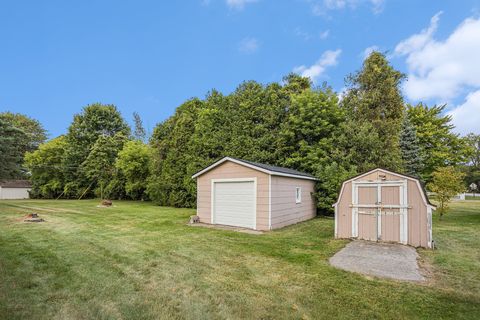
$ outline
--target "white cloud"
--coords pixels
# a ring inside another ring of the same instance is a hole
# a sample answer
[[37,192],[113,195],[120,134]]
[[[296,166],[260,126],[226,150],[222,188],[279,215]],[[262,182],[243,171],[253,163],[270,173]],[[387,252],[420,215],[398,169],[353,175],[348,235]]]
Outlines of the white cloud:
[[385,4],[385,0],[370,0],[370,1],[372,5],[372,10],[375,14],[379,14],[380,13],[384,10]]
[[370,5],[373,13],[377,14],[382,12],[384,8],[386,0],[325,0],[321,1],[317,1],[313,3],[312,8],[312,12],[316,15],[325,15],[327,11],[334,10],[341,10],[347,8],[352,9],[356,9],[360,5]]
[[239,42],[238,48],[241,53],[248,54],[252,54],[258,51],[260,44],[258,40],[256,38],[246,37]]
[[428,43],[432,41],[433,34],[434,34],[438,27],[438,23],[440,16],[443,13],[440,11],[431,18],[429,27],[423,30],[419,33],[413,35],[407,39],[401,42],[396,46],[395,51],[396,54],[401,55],[409,54],[413,52],[421,49]]
[[463,104],[455,108],[448,113],[452,118],[452,123],[456,126],[455,131],[463,135],[472,132],[480,135],[480,90],[478,90],[469,94],[468,94]]
[[304,65],[295,67],[293,71],[305,77],[309,77],[314,83],[323,75],[328,67],[338,65],[338,58],[341,53],[340,48],[334,51],[330,50],[325,51],[322,55],[319,60],[312,65],[308,67]]
[[238,10],[242,10],[245,6],[247,4],[256,2],[259,0],[226,0],[226,3],[229,8]]
[[395,47],[395,56],[405,56],[409,75],[404,90],[407,97],[413,100],[432,99],[447,101],[457,98],[469,90],[474,89],[480,89],[480,65],[479,61],[480,53],[480,19],[467,18],[443,41],[434,39],[434,34],[437,29],[440,13],[431,18],[429,27],[401,42]]
[[310,32],[305,31],[299,27],[296,27],[294,31],[295,35],[303,39],[303,40],[308,41],[313,39],[317,39],[324,40],[328,38],[330,34],[330,30],[325,30],[318,33],[318,35],[309,33]]
[[327,30],[320,32],[320,36],[319,34],[320,39],[324,40],[324,39],[328,38],[328,37],[330,34],[330,30]]
[[379,51],[381,49],[378,46],[374,45],[369,47],[368,47],[363,51],[363,55],[362,55],[365,60],[371,53],[375,51]]

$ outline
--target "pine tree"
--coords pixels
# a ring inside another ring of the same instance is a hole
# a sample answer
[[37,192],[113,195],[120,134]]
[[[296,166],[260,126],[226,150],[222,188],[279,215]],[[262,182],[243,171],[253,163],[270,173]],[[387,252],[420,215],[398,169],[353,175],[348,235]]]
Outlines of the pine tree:
[[26,138],[26,134],[21,130],[13,126],[0,118],[0,179],[9,178],[16,178],[22,176],[21,168],[23,156],[22,141]]
[[143,126],[143,123],[141,119],[139,114],[137,112],[133,112],[134,125],[134,129],[133,136],[135,139],[140,141],[145,142],[146,136],[146,132]]
[[400,134],[400,147],[403,163],[405,173],[415,176],[419,176],[423,167],[420,146],[417,137],[415,128],[411,122],[408,116],[404,116],[404,119],[402,125],[402,130]]

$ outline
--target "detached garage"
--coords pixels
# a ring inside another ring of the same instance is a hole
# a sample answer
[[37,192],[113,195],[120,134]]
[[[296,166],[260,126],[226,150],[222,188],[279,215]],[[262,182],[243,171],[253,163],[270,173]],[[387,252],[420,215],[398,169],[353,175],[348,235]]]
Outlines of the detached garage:
[[429,201],[425,191],[421,185],[419,179],[382,169],[375,169],[348,180],[343,183],[337,203],[333,205],[335,209],[335,238],[355,238],[364,240],[394,242],[410,245],[416,247],[432,248],[432,212],[435,208]]
[[0,182],[0,199],[29,199],[29,192],[31,189],[31,183],[27,180],[4,180]]
[[316,207],[313,195],[315,188],[316,177],[295,170],[226,157],[191,176],[197,179],[197,214],[202,223],[216,224],[241,227],[259,230],[269,230],[279,228],[302,221],[310,219],[316,216]]

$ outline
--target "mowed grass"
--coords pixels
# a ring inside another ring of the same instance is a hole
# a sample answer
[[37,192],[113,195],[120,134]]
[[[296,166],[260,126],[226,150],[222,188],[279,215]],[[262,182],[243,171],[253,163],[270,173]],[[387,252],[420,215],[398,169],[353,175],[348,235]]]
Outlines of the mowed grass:
[[[329,265],[328,259],[348,242],[333,239],[333,219],[319,218],[262,235],[253,235],[229,231],[186,226],[188,218],[195,210],[159,207],[149,203],[115,201],[115,208],[97,208],[98,201],[44,201],[28,200],[24,201],[0,201],[0,319],[330,319],[334,318],[347,319],[480,319],[480,201],[457,202],[452,205],[452,212],[441,221],[434,219],[434,235],[438,251],[419,250],[420,257],[432,276],[427,284],[418,284],[371,278],[335,269]],[[33,211],[37,212],[48,222],[42,223],[24,223],[22,216]]]

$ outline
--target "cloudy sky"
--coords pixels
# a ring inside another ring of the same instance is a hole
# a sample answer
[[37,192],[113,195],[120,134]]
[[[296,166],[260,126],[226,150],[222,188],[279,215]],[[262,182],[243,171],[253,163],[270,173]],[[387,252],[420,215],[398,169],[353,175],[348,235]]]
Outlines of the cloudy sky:
[[96,102],[116,104],[130,122],[133,110],[140,113],[148,129],[171,115],[179,104],[193,96],[203,97],[212,87],[229,94],[243,80],[254,80],[265,83],[281,80],[283,76],[293,71],[309,77],[317,84],[326,81],[339,92],[343,91],[345,75],[359,69],[365,56],[374,49],[385,52],[394,66],[409,76],[402,89],[407,101],[412,103],[447,104],[447,112],[452,116],[458,133],[480,132],[480,0],[445,1],[427,0],[247,0],[123,1],[32,1],[5,1],[0,4],[0,111],[21,112],[40,120],[50,132],[51,137],[64,133],[72,118],[85,105]]

